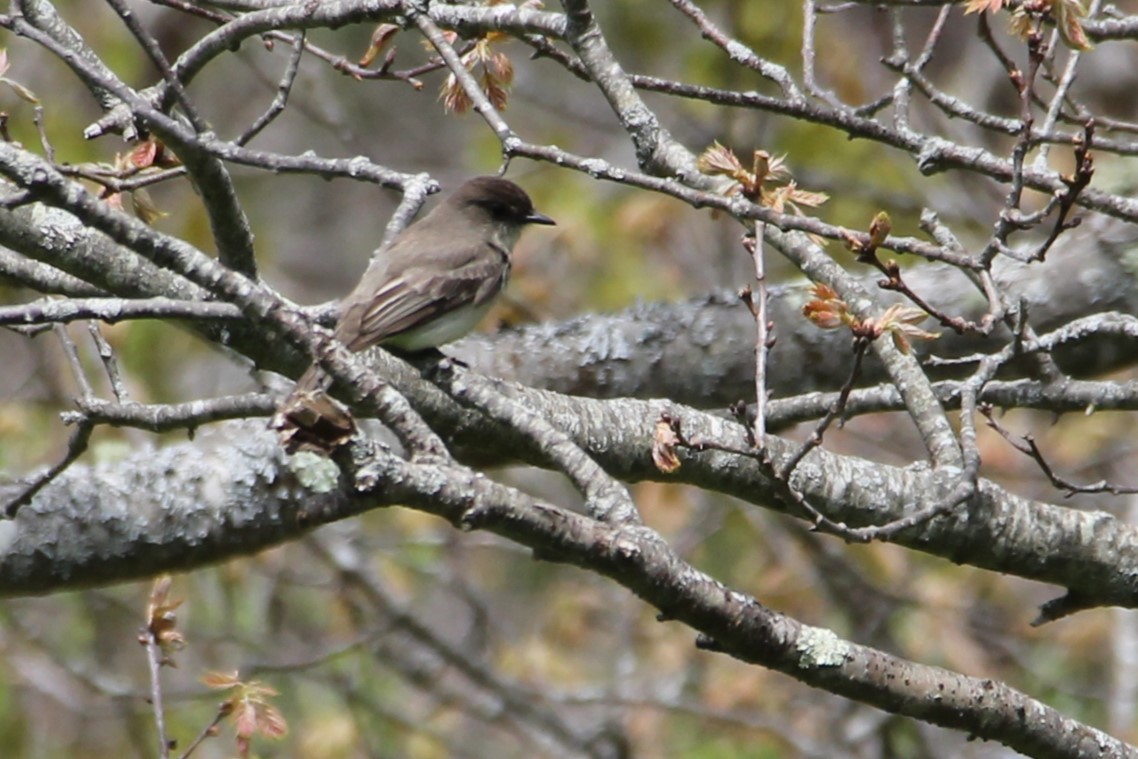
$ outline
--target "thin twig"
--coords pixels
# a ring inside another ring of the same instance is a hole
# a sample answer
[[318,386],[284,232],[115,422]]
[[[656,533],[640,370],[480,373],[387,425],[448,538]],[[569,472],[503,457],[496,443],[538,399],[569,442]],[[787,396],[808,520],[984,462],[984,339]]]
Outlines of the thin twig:
[[1032,459],[1054,487],[1065,492],[1066,498],[1078,494],[1089,494],[1106,493],[1117,495],[1138,493],[1138,487],[1121,486],[1113,484],[1104,479],[1087,485],[1078,485],[1058,475],[1046,460],[1037,442],[1031,434],[1020,435],[1018,440],[994,418],[994,407],[983,403],[978,410],[986,418],[988,426],[999,434],[1014,448]]
[[64,421],[71,423],[89,422],[136,428],[158,433],[181,429],[192,431],[203,425],[220,421],[271,416],[280,400],[268,394],[250,393],[242,395],[226,396],[172,404],[147,404],[132,402],[112,402],[94,398],[77,400],[78,412],[65,412]]
[[162,759],[169,759],[171,745],[168,739],[164,711],[160,672],[164,658],[161,647],[150,629],[144,629],[142,634],[150,679],[150,700],[159,741],[159,749],[158,756]]
[[[1081,56],[1081,50],[1071,50],[1068,54],[1067,61],[1063,71],[1044,116],[1040,131],[1049,132],[1054,128],[1075,78],[1077,69]],[[1043,144],[1035,158],[1035,167],[1042,169],[1047,168],[1051,145]],[[1091,8],[1089,12],[1092,16],[1097,13],[1101,0],[1092,0]]]
[[20,509],[29,503],[42,489],[56,478],[81,456],[86,451],[95,423],[88,421],[80,421],[69,440],[67,453],[60,461],[33,479],[21,493],[5,505],[4,514],[7,519],[15,519]]
[[1080,193],[1088,187],[1094,174],[1094,162],[1090,148],[1094,139],[1095,123],[1092,119],[1085,124],[1085,140],[1075,146],[1074,154],[1075,162],[1075,171],[1071,177],[1061,177],[1066,189],[1056,197],[1058,208],[1054,224],[1048,236],[1029,257],[1032,260],[1044,261],[1047,253],[1062,233],[1077,226],[1080,222],[1079,218],[1068,221],[1068,217]]
[[[92,297],[77,297],[73,296],[65,300],[45,298],[14,306],[0,306],[0,325],[18,327],[55,324],[87,319],[93,319],[113,324],[120,321],[140,319],[187,320],[236,320],[242,318],[239,308],[230,304],[212,301],[194,301],[160,297],[137,299]],[[65,280],[70,291],[71,281]],[[74,286],[81,283],[76,280]]]
[[112,347],[102,334],[96,322],[88,320],[87,324],[88,330],[96,347],[96,352],[103,364],[113,393],[117,401],[121,403],[127,401],[129,396],[115,357]]
[[764,225],[758,224],[753,234],[744,235],[743,246],[752,257],[755,273],[757,298],[752,298],[750,288],[745,289],[746,296],[744,299],[756,322],[756,336],[754,350],[756,366],[755,371],[755,382],[756,404],[752,432],[754,443],[759,448],[763,447],[766,434],[766,420],[768,396],[767,385],[767,355],[775,340],[770,334],[772,325],[768,320],[768,292],[766,284],[763,239]]
[[62,324],[54,324],[53,330],[63,349],[65,357],[70,365],[77,384],[83,397],[90,398],[94,397],[94,391],[87,377],[81,361],[76,343],[71,339],[70,335]]
[[189,121],[197,132],[204,132],[209,128],[207,123],[197,111],[182,82],[173,70],[156,39],[145,30],[139,22],[136,13],[125,4],[124,0],[105,0],[120,17],[133,35],[147,56],[162,75],[164,81]]
[[803,7],[803,27],[801,51],[802,63],[803,84],[806,91],[811,95],[825,101],[835,108],[843,105],[830,89],[825,89],[819,86],[816,79],[815,55],[816,47],[816,24],[819,13],[815,0],[804,0]]
[[45,108],[41,105],[37,105],[34,110],[33,121],[36,127],[45,156],[49,162],[55,164],[55,150],[53,145],[47,135],[45,121]]
[[216,712],[213,718],[199,733],[180,756],[179,759],[188,759],[193,753],[207,738],[214,737],[217,733],[217,726],[232,712],[228,702],[223,702]]
[[809,437],[784,464],[777,474],[779,480],[787,482],[798,465],[809,452],[821,444],[825,433],[834,421],[842,416],[846,402],[860,373],[862,362],[869,346],[869,340],[858,337],[853,341],[853,363],[849,374],[839,391],[836,399],[816,426]]
[[244,132],[234,140],[235,145],[244,146],[281,114],[286,106],[299,69],[300,62],[304,51],[306,34],[302,32],[295,37],[292,53],[278,84],[275,96],[265,112]]
[[730,37],[715,25],[699,7],[689,0],[671,0],[673,6],[691,20],[699,29],[703,37],[710,41],[729,55],[731,59],[755,71],[778,85],[782,91],[784,97],[789,100],[801,100],[802,96],[789,73],[786,69],[761,57],[750,48],[737,40]]

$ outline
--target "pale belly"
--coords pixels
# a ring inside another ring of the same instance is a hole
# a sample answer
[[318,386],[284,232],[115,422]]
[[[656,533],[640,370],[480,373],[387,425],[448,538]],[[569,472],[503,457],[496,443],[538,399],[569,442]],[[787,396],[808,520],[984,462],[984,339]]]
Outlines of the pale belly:
[[393,336],[382,341],[382,345],[408,352],[415,352],[437,347],[457,340],[469,333],[481,320],[492,305],[490,300],[478,306],[470,305],[457,309],[422,326]]

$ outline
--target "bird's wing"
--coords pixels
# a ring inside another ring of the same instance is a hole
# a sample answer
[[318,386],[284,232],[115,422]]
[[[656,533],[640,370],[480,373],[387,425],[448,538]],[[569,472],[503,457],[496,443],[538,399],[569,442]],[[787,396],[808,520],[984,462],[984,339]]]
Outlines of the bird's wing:
[[411,267],[382,283],[368,299],[355,299],[345,312],[337,329],[338,335],[352,351],[359,351],[404,332],[415,329],[447,313],[467,305],[478,306],[495,296],[501,289],[508,271],[508,261],[495,250],[488,250],[459,268],[442,271],[427,267]]

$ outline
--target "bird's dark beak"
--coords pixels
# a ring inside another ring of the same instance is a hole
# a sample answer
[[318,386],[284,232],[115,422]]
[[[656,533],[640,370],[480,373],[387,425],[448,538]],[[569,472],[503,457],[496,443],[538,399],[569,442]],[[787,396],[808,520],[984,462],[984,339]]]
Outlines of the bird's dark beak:
[[537,211],[533,211],[525,217],[525,222],[534,224],[549,225],[556,225],[556,222],[551,218]]

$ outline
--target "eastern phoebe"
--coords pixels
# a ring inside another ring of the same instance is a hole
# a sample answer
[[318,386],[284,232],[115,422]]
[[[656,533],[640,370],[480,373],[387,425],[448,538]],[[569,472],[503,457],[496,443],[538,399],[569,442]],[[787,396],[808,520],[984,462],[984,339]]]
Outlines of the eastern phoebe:
[[[477,177],[464,183],[421,219],[408,227],[368,269],[352,292],[342,302],[334,336],[351,350],[357,352],[379,344],[405,354],[427,351],[465,336],[480,320],[509,278],[511,252],[524,226],[531,224],[555,225],[552,219],[536,211],[529,196],[516,183],[497,177]],[[297,399],[318,389],[324,374],[315,363],[301,378],[278,416],[293,416],[289,405],[296,405]],[[296,426],[296,419],[285,426]]]
[[506,282],[510,269],[510,254],[524,226],[531,224],[553,225],[554,220],[534,210],[530,197],[514,182],[496,177],[477,177],[464,183],[423,218],[407,228],[366,272],[351,294],[342,302],[335,336],[352,351],[361,351],[379,343],[405,353],[414,353],[449,343],[467,334],[478,323]]

